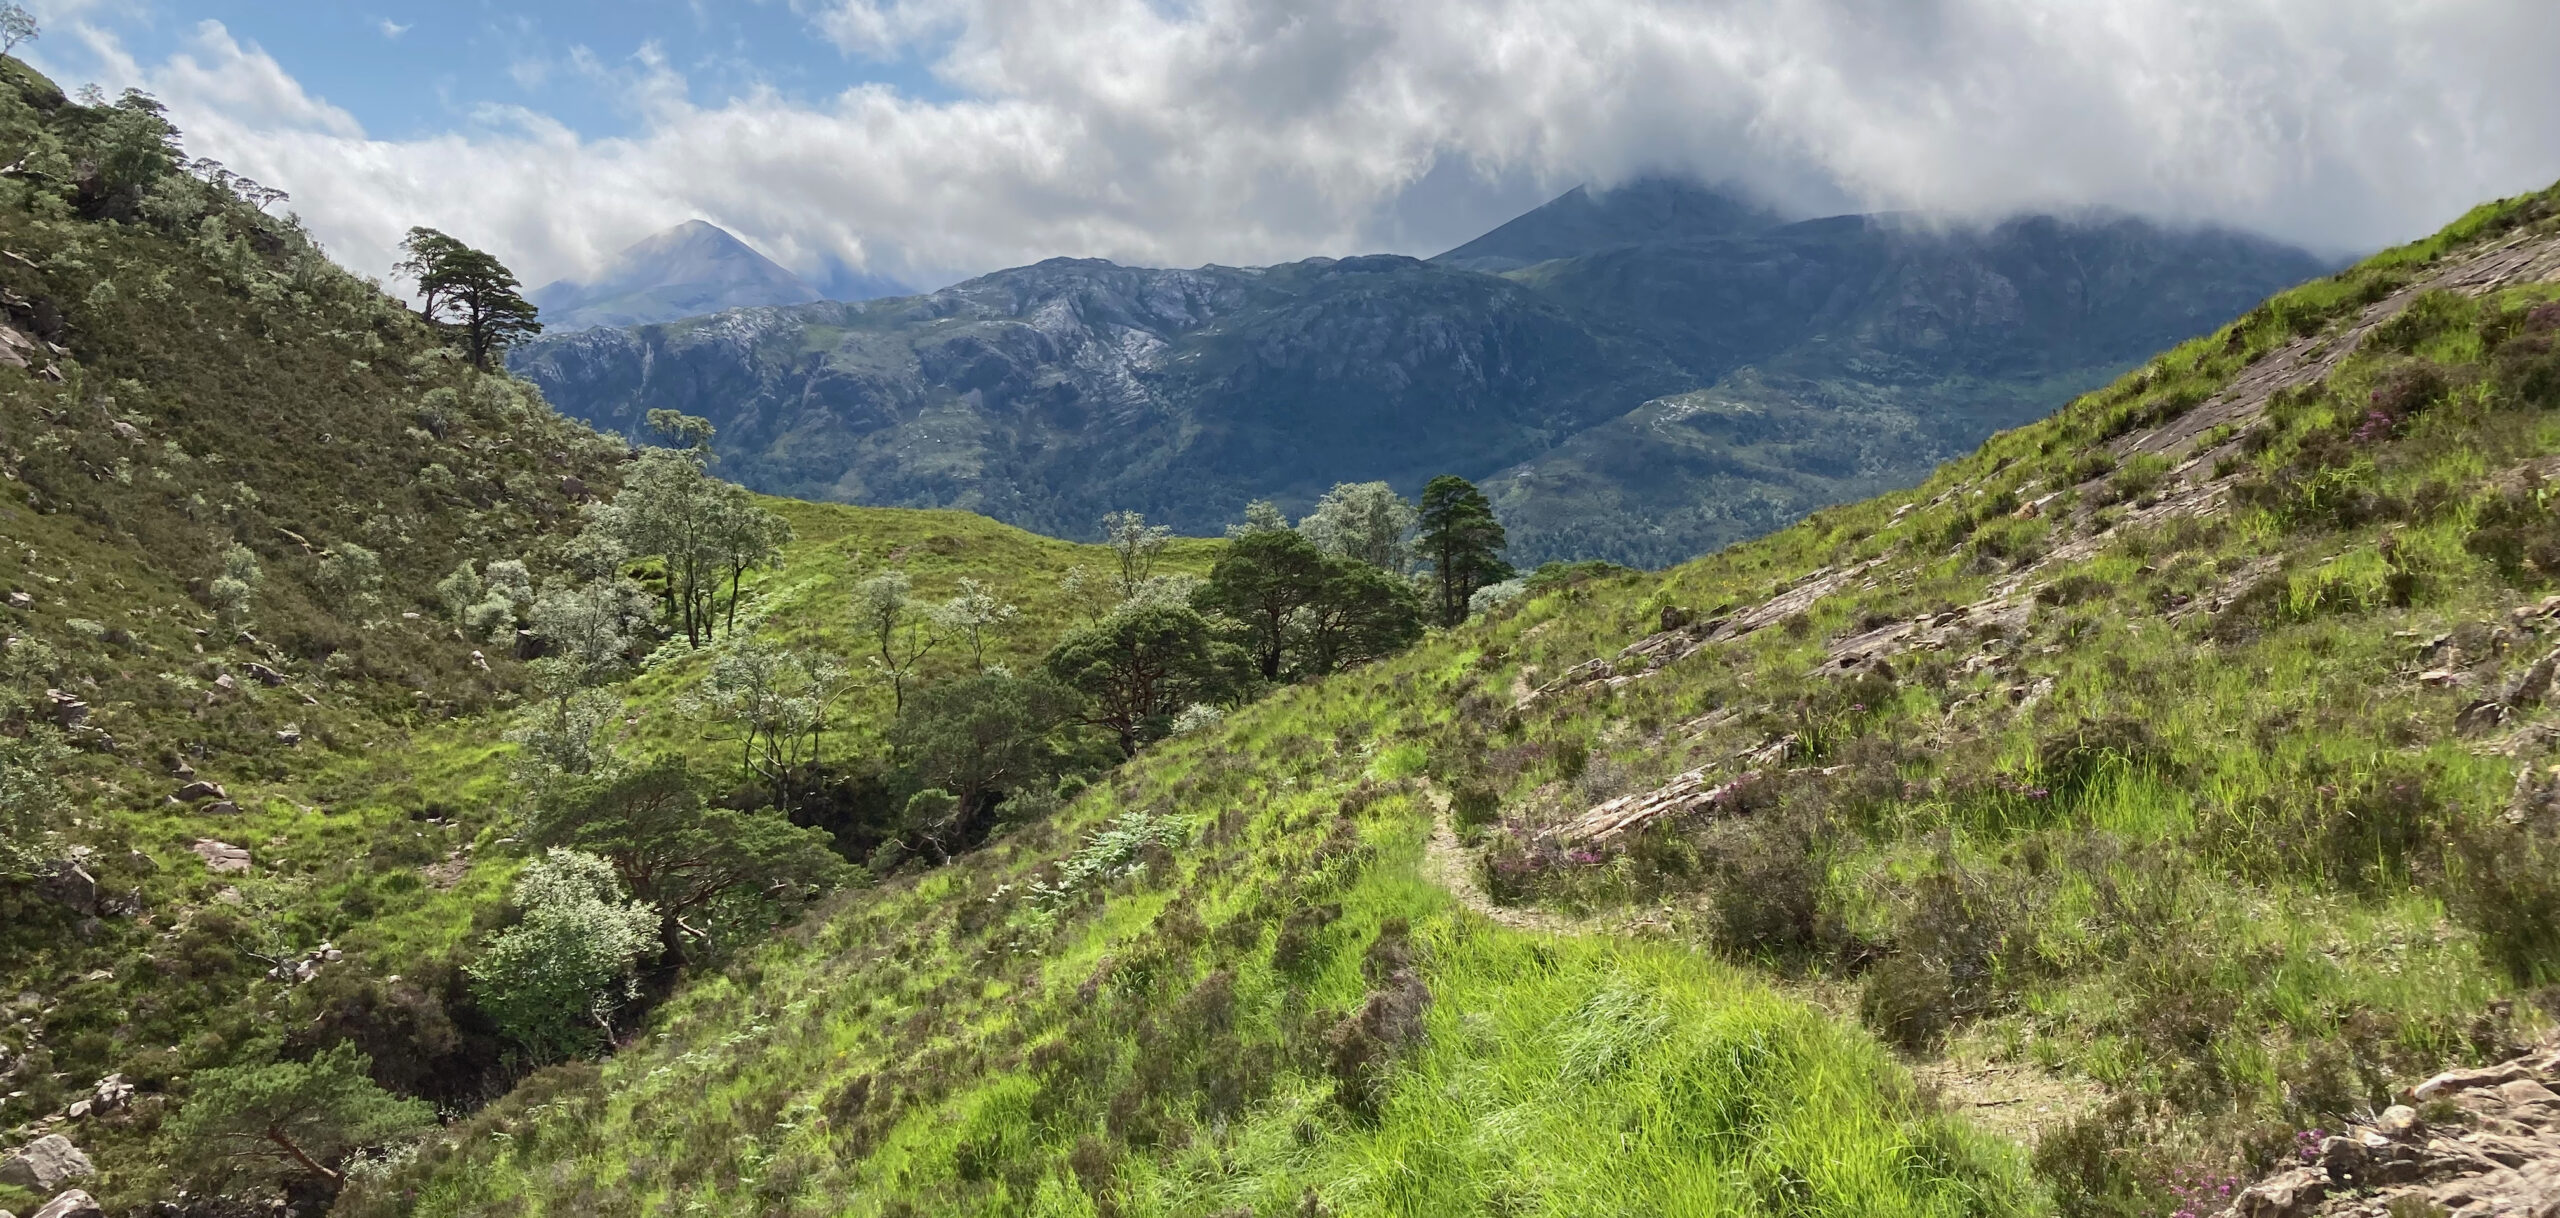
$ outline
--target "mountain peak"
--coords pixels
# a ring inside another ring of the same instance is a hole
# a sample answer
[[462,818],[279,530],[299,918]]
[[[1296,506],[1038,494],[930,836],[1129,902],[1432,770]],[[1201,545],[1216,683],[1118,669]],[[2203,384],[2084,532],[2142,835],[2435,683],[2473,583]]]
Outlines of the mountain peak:
[[696,218],[649,236],[624,249],[592,281],[556,281],[529,294],[548,327],[558,330],[663,322],[732,308],[803,303],[824,298],[815,287],[715,224]]
[[1581,185],[1465,244],[1434,257],[1433,262],[1495,274],[1550,259],[1584,256],[1630,246],[1727,236],[1769,228],[1780,219],[1764,209],[1694,180],[1644,177],[1600,190]]

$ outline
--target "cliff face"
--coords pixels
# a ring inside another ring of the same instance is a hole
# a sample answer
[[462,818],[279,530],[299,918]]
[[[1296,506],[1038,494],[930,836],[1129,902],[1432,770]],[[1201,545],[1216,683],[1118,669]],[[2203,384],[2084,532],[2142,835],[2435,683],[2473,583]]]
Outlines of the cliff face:
[[1301,509],[1332,482],[1386,478],[1410,492],[1441,471],[1487,480],[1524,560],[1592,556],[1659,565],[1758,532],[1828,502],[1912,481],[1995,430],[2035,417],[2157,347],[2225,320],[2272,290],[2320,270],[2309,254],[2230,233],[2170,231],[2129,219],[2025,219],[1987,229],[1940,229],[1890,217],[1845,217],[1775,227],[1708,192],[1654,185],[1592,200],[1579,192],[1433,262],[1390,256],[1316,260],[1258,269],[1159,270],[1063,259],[996,273],[920,297],[740,310],[676,323],[550,336],[521,350],[514,364],[567,413],[625,431],[661,406],[713,419],[728,475],[769,492],[890,505],[967,507],[1027,528],[1085,537],[1105,510],[1135,507],[1186,532],[1213,533],[1254,497]]

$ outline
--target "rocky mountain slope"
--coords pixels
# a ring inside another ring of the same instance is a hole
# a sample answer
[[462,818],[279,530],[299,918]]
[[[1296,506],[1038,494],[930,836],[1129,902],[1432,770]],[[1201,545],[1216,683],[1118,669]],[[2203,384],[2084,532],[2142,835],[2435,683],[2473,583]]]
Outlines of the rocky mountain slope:
[[1813,507],[1914,480],[1995,430],[2033,418],[2157,348],[2225,320],[2265,294],[2321,269],[2307,254],[2231,233],[2174,231],[2119,217],[2023,220],[1975,232],[1880,216],[1785,224],[1696,186],[1652,181],[1600,195],[1577,191],[1433,262],[1391,257],[1324,259],[1261,269],[1155,270],[1059,259],[905,299],[741,311],[674,324],[550,336],[521,350],[513,365],[569,414],[622,430],[658,407],[712,417],[733,476],[771,493],[872,503],[963,507],[1048,533],[1088,536],[1102,511],[1133,506],[1190,533],[1214,533],[1256,497],[1299,511],[1334,481],[1388,479],[1410,494],[1429,476],[1450,471],[1489,482],[1522,560],[1595,556],[1659,566],[1765,530]]
[[655,234],[623,250],[592,280],[558,280],[528,293],[546,327],[558,331],[662,322],[742,307],[797,304],[823,299],[822,292],[719,227],[698,218]]
[[562,1070],[451,1134],[379,1198],[430,1213],[634,1212],[683,1206],[793,1213],[1379,1213],[2508,1214],[2548,1205],[2546,1054],[2560,972],[2560,522],[2545,491],[2560,458],[2560,189],[2482,207],[2439,234],[2283,294],[1899,490],[1670,570],[1561,580],[1399,657],[1272,699],[1149,753],[1058,815],[929,874],[899,876],[669,1007],[647,1037],[600,1070]]

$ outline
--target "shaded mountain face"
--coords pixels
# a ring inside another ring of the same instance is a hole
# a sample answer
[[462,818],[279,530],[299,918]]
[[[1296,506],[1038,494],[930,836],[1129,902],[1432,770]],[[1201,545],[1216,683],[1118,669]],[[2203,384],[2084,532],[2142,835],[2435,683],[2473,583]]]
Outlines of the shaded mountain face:
[[1558,258],[1580,257],[1627,247],[1730,236],[1778,226],[1780,219],[1774,214],[1717,191],[1673,179],[1642,179],[1599,192],[1581,186],[1467,243],[1431,259],[1436,263],[1479,271],[1502,272]]
[[1637,403],[1625,414],[1484,481],[1520,552],[1535,557],[1601,556],[1644,566],[1662,566],[1779,528],[1814,509],[1912,483],[1997,431],[2039,418],[2154,351],[2228,320],[2270,292],[2330,269],[2304,251],[2224,230],[2171,230],[2127,217],[2018,219],[1985,229],[1937,228],[1888,217],[1835,217],[1724,238],[1645,244],[1543,263],[1510,275],[1565,310],[1694,378],[1693,389]]
[[717,226],[694,219],[645,239],[623,250],[599,276],[587,282],[557,281],[528,294],[548,329],[565,330],[662,322],[739,307],[796,304],[823,299],[819,290]]
[[1913,481],[1994,431],[2044,414],[2151,352],[2230,318],[2271,292],[2327,269],[2306,252],[2225,231],[2173,230],[2126,218],[2027,218],[1988,228],[1941,228],[1892,217],[1842,217],[1784,225],[1715,192],[1673,183],[1640,183],[1604,194],[1576,191],[1440,258],[1362,257],[1249,269],[1158,270],[1066,259],[1000,272],[919,297],[741,311],[669,324],[544,336],[511,360],[565,412],[630,432],[653,407],[704,415],[718,425],[723,474],[773,493],[874,504],[964,507],[1037,531],[1088,538],[1103,511],[1132,507],[1188,533],[1214,533],[1255,497],[1301,511],[1332,482],[1382,478],[1413,494],[1430,475],[1451,471],[1483,482],[1512,532],[1514,561],[1593,557],[1658,566],[1758,534],[1820,506]]

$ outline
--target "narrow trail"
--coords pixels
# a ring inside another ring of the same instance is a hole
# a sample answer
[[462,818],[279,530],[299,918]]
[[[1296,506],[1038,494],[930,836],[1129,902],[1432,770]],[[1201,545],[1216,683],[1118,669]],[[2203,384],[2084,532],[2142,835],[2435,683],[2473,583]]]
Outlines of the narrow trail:
[[1465,908],[1493,922],[1510,928],[1557,934],[1589,933],[1606,929],[1589,920],[1571,918],[1553,911],[1499,905],[1485,892],[1464,846],[1458,841],[1450,817],[1450,799],[1446,793],[1426,779],[1422,781],[1423,796],[1433,809],[1433,825],[1422,864],[1423,877],[1447,892]]
[[[1934,1057],[1917,1058],[1896,1050],[1894,1056],[1937,1101],[1984,1130],[2032,1146],[2039,1136],[2097,1108],[2104,1091],[2092,1082],[2058,1076],[2026,1063],[1991,1061],[1981,1048],[1961,1043]],[[1547,909],[1498,904],[1483,888],[1473,861],[1453,829],[1449,795],[1427,779],[1419,779],[1421,791],[1433,810],[1433,824],[1421,865],[1422,875],[1469,911],[1506,928],[1556,935],[1624,935],[1665,924],[1655,917],[1571,916]],[[1860,1026],[1854,986],[1835,981],[1791,979],[1755,970],[1760,981],[1853,1028]]]

